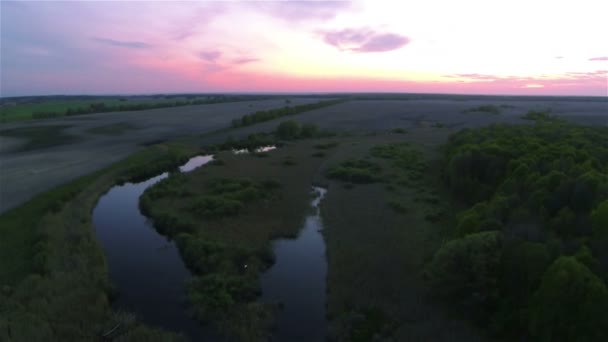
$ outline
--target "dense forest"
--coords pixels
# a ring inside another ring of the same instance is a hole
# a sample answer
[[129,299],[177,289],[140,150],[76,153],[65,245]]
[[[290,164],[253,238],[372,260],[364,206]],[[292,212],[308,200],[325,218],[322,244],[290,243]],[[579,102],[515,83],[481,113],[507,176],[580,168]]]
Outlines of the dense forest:
[[457,216],[452,230],[453,236],[435,254],[428,266],[426,275],[435,295],[452,304],[457,311],[466,314],[488,329],[490,334],[505,338],[531,338],[536,341],[599,341],[608,339],[608,292],[606,285],[608,274],[608,127],[585,127],[567,123],[544,115],[532,125],[513,126],[497,125],[479,129],[466,129],[452,136],[445,148],[444,180],[458,203],[465,203],[465,209]]

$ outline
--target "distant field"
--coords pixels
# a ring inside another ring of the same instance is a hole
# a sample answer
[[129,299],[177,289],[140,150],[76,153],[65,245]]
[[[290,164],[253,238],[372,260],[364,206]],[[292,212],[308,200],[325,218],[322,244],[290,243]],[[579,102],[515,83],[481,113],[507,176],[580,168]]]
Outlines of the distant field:
[[0,123],[34,119],[40,119],[115,111],[127,111],[198,104],[205,104],[260,99],[264,97],[251,95],[245,96],[201,95],[165,96],[160,95],[156,96],[70,96],[18,98],[3,99],[0,105]]

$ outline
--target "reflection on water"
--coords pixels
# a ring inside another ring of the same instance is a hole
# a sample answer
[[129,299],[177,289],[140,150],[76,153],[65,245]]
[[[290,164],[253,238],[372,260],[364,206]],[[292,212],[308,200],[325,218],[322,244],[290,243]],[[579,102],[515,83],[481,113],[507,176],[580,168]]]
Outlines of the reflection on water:
[[319,204],[327,191],[323,188],[313,187],[316,195],[311,204],[315,209],[314,213],[306,218],[304,226],[296,239],[280,239],[275,241],[273,245],[276,258],[276,263],[266,272],[262,276],[261,280],[263,293],[262,298],[265,302],[282,304],[282,309],[277,318],[277,330],[275,336],[277,341],[324,341],[326,334],[326,324],[325,313],[327,264],[325,250],[325,243],[321,233],[322,223],[319,211]]
[[[93,213],[93,220],[97,236],[103,247],[108,265],[110,280],[119,292],[119,296],[114,304],[115,309],[123,309],[137,314],[143,322],[169,330],[183,332],[195,341],[212,338],[209,332],[203,330],[187,313],[187,300],[184,283],[192,275],[185,266],[174,243],[157,233],[148,220],[139,212],[139,198],[146,188],[167,177],[167,172],[139,183],[128,183],[114,187],[99,199]],[[191,159],[179,169],[183,172],[188,172],[211,161],[214,156],[199,156]]]
[[[256,153],[262,153],[266,152],[271,151],[277,148],[275,145],[270,145],[266,146],[262,146],[254,149],[253,152]],[[233,149],[232,152],[234,154],[247,154],[251,152],[250,150],[246,149]]]
[[180,172],[189,172],[199,167],[208,163],[213,160],[213,155],[206,155],[202,156],[197,156],[192,158],[185,164],[179,167]]

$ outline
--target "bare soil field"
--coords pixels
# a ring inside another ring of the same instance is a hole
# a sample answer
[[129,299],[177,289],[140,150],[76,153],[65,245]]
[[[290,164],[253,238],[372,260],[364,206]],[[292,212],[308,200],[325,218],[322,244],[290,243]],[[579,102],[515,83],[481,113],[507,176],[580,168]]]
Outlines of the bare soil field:
[[[28,142],[0,135],[0,213],[25,201],[41,192],[108,165],[129,155],[145,145],[189,135],[199,135],[202,144],[221,142],[230,136],[237,138],[254,132],[269,131],[275,128],[278,122],[291,119],[304,123],[313,123],[324,129],[342,132],[380,132],[396,128],[439,127],[455,130],[468,127],[478,127],[498,122],[511,123],[528,123],[520,117],[530,110],[550,110],[553,114],[581,124],[594,125],[608,125],[608,101],[602,98],[577,100],[570,98],[540,99],[511,97],[502,99],[452,98],[397,100],[356,100],[284,118],[277,119],[243,128],[228,130],[231,120],[256,111],[282,107],[286,104],[284,99],[179,107],[130,112],[92,114],[83,116],[0,125],[0,131],[47,125],[65,125],[64,133],[78,138],[76,143],[26,151],[18,150]],[[497,106],[501,111],[497,114],[470,110],[485,105]],[[315,98],[293,98],[290,105],[318,102]]]

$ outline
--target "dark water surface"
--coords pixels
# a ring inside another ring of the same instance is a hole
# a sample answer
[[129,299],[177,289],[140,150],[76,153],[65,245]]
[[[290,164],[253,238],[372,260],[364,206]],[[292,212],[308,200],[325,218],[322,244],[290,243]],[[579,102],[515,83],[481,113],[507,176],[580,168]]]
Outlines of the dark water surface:
[[[113,307],[135,313],[145,323],[172,331],[184,333],[194,341],[205,340],[216,340],[215,336],[201,326],[189,316],[184,282],[190,278],[191,274],[184,264],[174,243],[156,232],[150,221],[139,212],[139,198],[146,188],[167,177],[167,172],[139,183],[129,183],[112,187],[107,193],[100,198],[93,212],[93,221],[97,236],[105,252],[109,270],[110,281],[120,293]],[[211,161],[213,156],[199,156],[191,159],[179,169],[183,172],[188,172]]]
[[[168,172],[139,183],[130,183],[114,186],[100,198],[93,212],[93,221],[98,238],[105,252],[111,281],[120,294],[114,304],[114,309],[123,309],[136,314],[145,323],[172,331],[185,333],[192,341],[218,341],[218,336],[209,329],[201,326],[188,315],[188,302],[184,284],[192,275],[184,264],[174,243],[157,233],[149,220],[139,211],[139,198],[147,188],[167,177]],[[320,232],[322,224],[319,212],[319,204],[325,194],[325,189],[314,187],[316,196],[312,201],[313,213],[306,217],[304,225],[296,239],[281,239],[273,241],[276,263],[261,276],[263,302],[282,303],[283,307],[277,318],[277,330],[273,340],[280,341],[324,341],[326,334],[326,322],[325,315],[327,266],[324,239]],[[179,168],[181,172],[188,172],[211,161],[214,156],[196,156]]]
[[277,328],[274,341],[324,341],[326,334],[326,320],[325,316],[327,263],[325,242],[321,233],[322,225],[319,209],[319,204],[326,192],[325,188],[312,187],[317,195],[311,204],[315,212],[305,218],[304,226],[296,239],[281,239],[274,241],[273,245],[276,258],[276,263],[261,276],[262,293],[262,300],[266,302],[281,303],[283,307],[277,316]]

